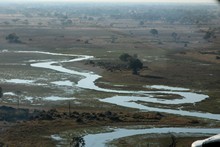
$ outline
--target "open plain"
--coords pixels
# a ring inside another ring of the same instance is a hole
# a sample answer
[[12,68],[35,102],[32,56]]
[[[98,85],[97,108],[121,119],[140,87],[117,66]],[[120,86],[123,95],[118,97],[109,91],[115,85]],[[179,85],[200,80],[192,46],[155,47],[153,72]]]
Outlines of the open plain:
[[[90,143],[86,139],[89,135],[110,132],[114,132],[114,129],[125,129],[128,133],[108,142],[105,146],[155,146],[166,147],[170,146],[185,147],[190,146],[194,141],[217,133],[220,127],[220,75],[220,30],[219,26],[220,18],[220,10],[217,4],[206,5],[172,4],[116,4],[92,3],[88,4],[76,3],[27,3],[21,4],[1,3],[0,8],[0,85],[3,95],[0,100],[0,146],[72,146],[85,146]],[[143,63],[137,74],[132,74],[132,67],[118,57],[126,53],[139,60]],[[129,135],[129,129],[149,129],[151,128],[168,128],[168,131],[145,133],[134,133]],[[173,129],[174,133],[169,127],[182,128],[180,131]],[[193,132],[187,132],[189,128],[198,129]],[[211,129],[203,132],[198,130]]]

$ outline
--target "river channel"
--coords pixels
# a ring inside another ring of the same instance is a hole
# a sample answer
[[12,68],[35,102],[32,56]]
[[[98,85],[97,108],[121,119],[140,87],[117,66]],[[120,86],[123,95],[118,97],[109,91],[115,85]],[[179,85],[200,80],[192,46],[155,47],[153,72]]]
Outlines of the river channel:
[[[76,62],[90,59],[94,58],[93,56],[81,55],[66,54],[45,52],[31,51],[20,51],[15,53],[40,54],[44,54],[60,56],[68,56],[73,57],[73,59],[60,61],[38,61],[29,65],[35,68],[41,68],[48,69],[68,74],[80,76],[82,78],[77,82],[76,86],[80,88],[94,90],[98,91],[111,93],[115,93],[115,96],[103,99],[99,99],[100,102],[123,106],[126,107],[139,109],[141,111],[149,111],[164,112],[174,114],[204,118],[209,119],[220,120],[220,115],[204,112],[189,111],[178,109],[173,109],[157,108],[156,104],[176,105],[179,104],[194,104],[200,102],[205,99],[209,99],[209,96],[204,94],[195,92],[192,90],[186,88],[176,87],[172,87],[164,85],[146,85],[148,89],[152,89],[153,90],[139,91],[117,90],[111,89],[107,89],[99,87],[95,85],[95,81],[101,77],[101,76],[92,72],[84,72],[66,68],[61,63]],[[182,132],[199,133],[211,133],[215,134],[220,132],[220,129],[212,129],[190,128],[154,128],[150,129],[137,129],[133,130],[129,129],[114,129],[112,133],[92,134],[84,136],[85,141],[87,146],[92,146],[101,147],[109,138],[114,139],[122,137],[134,135],[138,134],[151,133],[167,133],[171,132],[178,133]],[[156,98],[155,95],[159,94],[178,95],[178,98],[172,100]],[[138,102],[151,103],[155,103],[154,107],[145,105]],[[98,138],[99,142],[94,142],[95,138]],[[125,96],[122,95],[125,94]]]
[[[187,116],[191,116],[211,119],[220,120],[220,114],[215,114],[203,112],[187,111],[179,109],[167,109],[154,107],[150,107],[136,102],[140,101],[148,103],[163,104],[169,105],[170,104],[193,104],[201,101],[205,99],[209,98],[209,96],[204,94],[193,92],[192,90],[185,88],[173,87],[160,85],[156,85],[148,86],[148,88],[152,88],[152,91],[135,91],[119,90],[107,89],[96,86],[94,82],[102,76],[96,74],[92,72],[81,72],[74,70],[68,69],[62,66],[62,63],[70,62],[74,62],[86,60],[93,58],[93,56],[81,55],[77,55],[65,54],[55,53],[31,51],[19,51],[22,53],[29,53],[44,54],[66,56],[71,56],[75,57],[74,59],[61,61],[39,62],[30,64],[33,67],[44,68],[49,69],[60,72],[81,76],[82,78],[76,85],[77,87],[85,89],[89,89],[99,91],[112,93],[116,93],[116,96],[102,99],[98,99],[102,102],[104,102],[122,106],[127,107],[139,109],[142,111],[151,111],[164,112],[173,114],[177,114]],[[169,100],[154,98],[155,94],[169,94],[178,95],[182,98],[180,98]],[[132,94],[129,96],[118,96],[117,94]],[[133,96],[136,94],[137,96]]]

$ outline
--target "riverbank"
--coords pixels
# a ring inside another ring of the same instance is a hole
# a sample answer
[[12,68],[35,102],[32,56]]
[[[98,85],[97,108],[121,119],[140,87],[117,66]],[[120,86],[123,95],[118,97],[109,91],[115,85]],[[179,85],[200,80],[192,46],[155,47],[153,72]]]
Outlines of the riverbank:
[[[78,111],[74,109],[69,113],[68,111],[64,111],[63,109],[59,110],[55,110],[43,111],[31,111],[34,112],[28,119],[21,120],[14,124],[9,121],[5,121],[6,125],[11,126],[1,131],[0,138],[1,136],[0,142],[2,142],[6,145],[12,146],[15,145],[19,145],[18,140],[21,145],[28,146],[32,145],[35,146],[42,146],[40,145],[54,146],[55,144],[59,144],[57,141],[50,138],[50,135],[55,134],[59,134],[63,136],[62,134],[67,134],[65,135],[70,137],[64,139],[66,140],[66,144],[70,144],[71,138],[68,134],[72,134],[72,137],[82,136],[87,135],[86,130],[90,130],[88,132],[98,133],[97,130],[98,128],[109,127],[113,128],[124,127],[126,126],[132,128],[135,126],[142,126],[142,128],[155,126],[154,127],[174,126],[178,127],[182,126],[195,127],[202,127],[206,126],[211,122],[201,119],[197,119],[189,117],[184,117],[153,112],[128,112],[124,111],[120,112],[116,111],[86,111]],[[14,114],[14,118],[22,111],[18,109],[13,109],[18,111]],[[217,127],[217,123],[213,122],[213,127]],[[67,132],[65,131],[70,130]]]

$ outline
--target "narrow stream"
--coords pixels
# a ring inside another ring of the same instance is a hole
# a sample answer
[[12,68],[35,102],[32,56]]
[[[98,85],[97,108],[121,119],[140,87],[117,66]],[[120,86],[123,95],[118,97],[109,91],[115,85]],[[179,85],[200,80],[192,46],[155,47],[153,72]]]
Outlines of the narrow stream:
[[158,128],[140,129],[113,129],[113,132],[104,133],[96,134],[89,134],[83,137],[84,140],[87,147],[104,147],[106,143],[119,138],[137,135],[146,134],[151,134],[155,133],[156,134],[161,133],[159,134],[166,133],[184,133],[189,135],[196,134],[218,134],[220,131],[220,129],[214,129],[196,128],[175,128],[171,127],[169,128]]

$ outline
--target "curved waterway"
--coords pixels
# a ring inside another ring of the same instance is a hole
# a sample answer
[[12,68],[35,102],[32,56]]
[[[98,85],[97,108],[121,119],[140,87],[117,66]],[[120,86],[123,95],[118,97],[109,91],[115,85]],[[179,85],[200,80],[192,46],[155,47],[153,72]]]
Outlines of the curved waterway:
[[[92,72],[86,72],[78,71],[66,68],[62,66],[62,63],[71,62],[75,62],[90,59],[94,57],[92,56],[80,55],[66,54],[32,51],[21,51],[17,53],[29,53],[44,54],[60,56],[70,56],[75,58],[70,60],[56,61],[40,61],[31,64],[32,67],[49,69],[60,72],[77,75],[83,78],[77,82],[76,86],[81,88],[94,90],[98,91],[105,92],[115,93],[115,96],[98,100],[105,102],[126,107],[138,109],[142,111],[151,111],[164,112],[173,114],[177,114],[187,116],[191,116],[211,119],[220,120],[220,115],[202,112],[194,112],[182,110],[159,108],[156,107],[157,104],[164,104],[168,105],[170,104],[174,105],[181,104],[194,104],[210,97],[204,94],[193,92],[192,90],[184,88],[174,87],[159,85],[146,86],[147,89],[151,89],[153,90],[139,91],[118,90],[108,89],[102,88],[95,85],[95,81],[102,77]],[[161,133],[195,133],[212,134],[216,134],[220,132],[220,129],[216,128],[211,129],[205,128],[150,128],[146,129],[114,129],[110,132],[97,134],[89,134],[83,137],[85,141],[86,146],[92,146],[101,147],[105,146],[106,142],[123,137],[136,135],[138,134]],[[172,100],[156,98],[156,97],[161,95],[163,96],[170,95],[177,96],[177,98]],[[140,103],[155,103],[154,107],[150,107]],[[58,138],[52,135],[51,137],[56,140]],[[58,137],[59,141],[63,138]],[[120,96],[124,94],[127,96]]]
[[[116,139],[122,138],[124,137],[128,137],[136,135],[153,134],[170,134],[170,133],[182,136],[200,136],[218,134],[220,131],[220,129],[218,128],[191,128],[173,127],[166,127],[162,128],[156,128],[136,129],[117,128],[117,129],[112,128],[108,128],[109,131],[104,133],[90,134],[88,134],[82,137],[85,144],[85,147],[103,147],[107,145],[108,147],[107,143],[108,143]],[[51,138],[56,141],[57,141],[57,146],[62,146],[70,143],[68,141],[64,136],[64,138],[57,134],[53,134],[55,135],[51,135]]]
[[[77,75],[81,76],[83,78],[75,85],[81,88],[88,89],[105,92],[116,93],[116,95],[112,97],[103,99],[98,99],[102,102],[105,102],[126,107],[139,109],[142,111],[151,111],[164,112],[173,114],[177,114],[187,116],[191,116],[211,119],[220,120],[220,114],[214,114],[202,112],[195,112],[187,111],[179,109],[174,109],[156,108],[156,104],[164,104],[168,105],[170,104],[174,105],[179,104],[193,104],[201,101],[209,97],[208,95],[192,92],[190,89],[174,87],[164,86],[159,85],[147,86],[148,90],[150,87],[153,91],[135,91],[119,90],[107,89],[96,86],[94,82],[102,76],[96,74],[92,72],[86,72],[78,71],[66,68],[62,66],[62,63],[70,62],[74,62],[91,59],[94,56],[80,55],[70,54],[52,53],[48,52],[28,51],[20,51],[20,53],[28,53],[45,54],[59,56],[69,56],[74,57],[73,59],[60,61],[49,61],[39,62],[31,64],[32,67],[35,67],[49,69],[60,72]],[[154,96],[159,94],[178,95],[178,99],[171,99],[173,100],[156,98]],[[156,103],[154,107],[147,106],[136,102],[152,103]],[[117,94],[126,94],[130,94],[130,96],[118,96]]]
[[215,129],[217,128],[212,129],[202,128],[175,128],[172,127],[168,128],[158,128],[140,129],[120,129],[122,128],[117,129],[113,129],[113,131],[111,132],[96,134],[89,134],[83,137],[86,146],[89,147],[104,147],[106,144],[107,143],[115,139],[131,136],[145,134],[171,133],[185,133],[189,135],[196,134],[218,134],[220,131],[220,129]]

